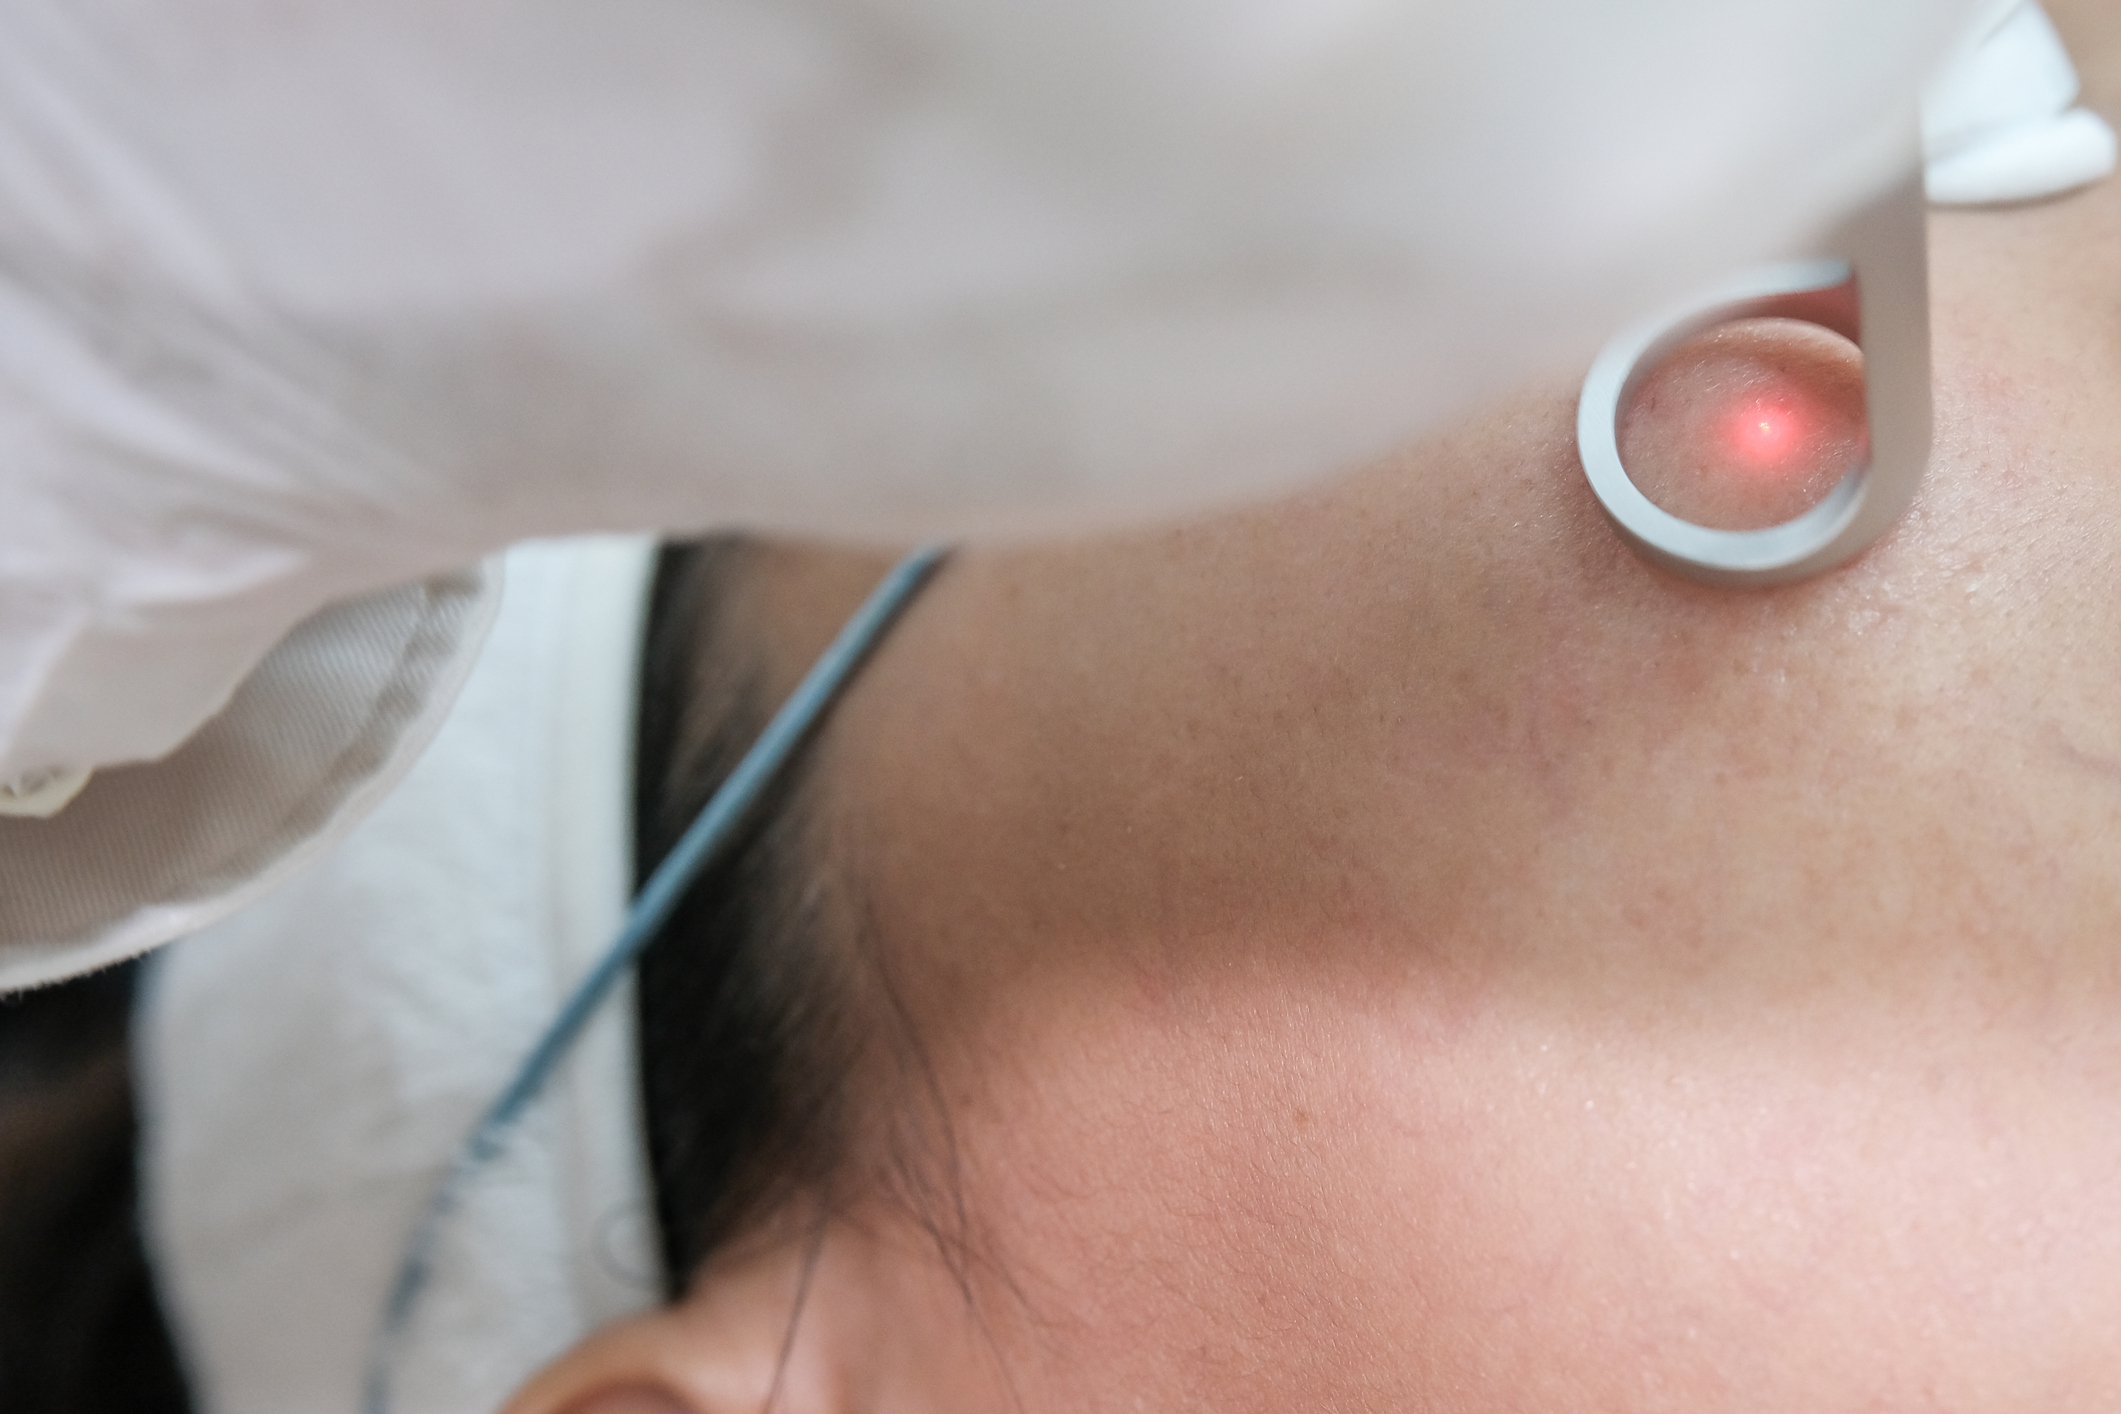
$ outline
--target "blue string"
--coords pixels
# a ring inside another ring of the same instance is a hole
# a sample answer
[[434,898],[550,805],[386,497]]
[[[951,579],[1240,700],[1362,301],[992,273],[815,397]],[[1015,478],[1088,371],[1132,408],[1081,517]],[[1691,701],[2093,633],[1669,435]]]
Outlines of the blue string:
[[889,572],[835,638],[643,886],[613,944],[569,996],[497,1098],[477,1122],[433,1192],[409,1240],[387,1301],[366,1371],[363,1404],[366,1414],[388,1414],[392,1368],[419,1300],[430,1279],[442,1229],[474,1175],[503,1152],[514,1129],[600,1005],[666,923],[700,873],[723,853],[753,808],[901,612],[948,553],[946,546],[926,545],[910,553]]

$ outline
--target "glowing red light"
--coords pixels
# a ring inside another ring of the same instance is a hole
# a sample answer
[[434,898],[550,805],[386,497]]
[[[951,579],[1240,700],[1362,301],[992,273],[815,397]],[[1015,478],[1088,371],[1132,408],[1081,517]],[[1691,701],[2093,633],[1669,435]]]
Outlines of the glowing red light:
[[1729,445],[1742,461],[1764,470],[1782,468],[1798,452],[1806,431],[1805,419],[1799,410],[1784,402],[1760,399],[1742,404],[1734,413],[1727,429]]

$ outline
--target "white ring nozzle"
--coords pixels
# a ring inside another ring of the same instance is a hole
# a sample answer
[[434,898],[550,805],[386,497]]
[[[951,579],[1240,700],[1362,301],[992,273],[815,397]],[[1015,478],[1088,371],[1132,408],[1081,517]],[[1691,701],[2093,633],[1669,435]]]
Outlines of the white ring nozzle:
[[[1769,585],[1802,579],[1839,565],[1862,550],[1899,519],[1913,499],[1929,456],[1931,418],[1925,212],[1918,172],[1855,215],[1827,243],[1836,254],[1754,269],[1621,332],[1600,351],[1584,381],[1578,407],[1578,451],[1591,488],[1618,531],[1645,556],[1685,576],[1726,585]],[[1824,499],[1790,521],[1755,530],[1718,530],[1688,521],[1654,504],[1630,478],[1618,452],[1617,421],[1632,392],[1661,359],[1684,340],[1718,324],[1762,316],[1801,319],[1841,333],[1863,352],[1869,462],[1851,467]]]

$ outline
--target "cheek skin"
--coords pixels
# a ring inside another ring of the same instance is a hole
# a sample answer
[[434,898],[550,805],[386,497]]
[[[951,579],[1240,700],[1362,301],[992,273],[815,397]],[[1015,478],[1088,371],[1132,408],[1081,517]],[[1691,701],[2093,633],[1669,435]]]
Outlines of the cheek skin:
[[1637,485],[1658,505],[1699,524],[1726,529],[1758,528],[1791,519],[1824,496],[1850,467],[1868,458],[1860,353],[1840,338],[1804,323],[1758,319],[1713,330],[1683,344],[1650,373],[1623,414],[1618,436],[1622,457]]
[[2103,1316],[2121,1308],[2121,1204],[2103,1178],[2121,1158],[2108,1102],[2121,1062],[2112,1029],[2046,1016],[1982,1017],[1948,999],[1922,999],[1887,1040],[1871,1007],[1834,997],[1757,1016],[1618,1021],[1527,999],[1503,977],[1411,978],[1397,989],[1328,956],[1315,969],[1238,973],[1172,992],[1003,999],[996,1040],[947,1058],[967,1187],[1007,1288],[989,1286],[982,1302],[1030,1414],[1083,1410],[1586,1411],[1959,1408],[1993,1411],[2093,1407],[2121,1374]]

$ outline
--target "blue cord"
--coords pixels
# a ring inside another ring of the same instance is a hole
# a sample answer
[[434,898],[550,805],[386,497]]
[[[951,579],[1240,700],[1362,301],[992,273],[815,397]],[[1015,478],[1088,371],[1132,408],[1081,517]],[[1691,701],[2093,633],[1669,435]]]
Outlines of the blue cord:
[[889,572],[835,638],[644,885],[613,944],[573,991],[494,1102],[477,1122],[436,1187],[411,1236],[391,1288],[366,1372],[363,1405],[366,1414],[388,1414],[391,1372],[418,1302],[428,1283],[444,1223],[460,1203],[471,1177],[503,1152],[517,1124],[605,998],[660,931],[701,872],[724,852],[766,788],[774,781],[889,628],[947,554],[946,546],[926,545],[912,552]]

